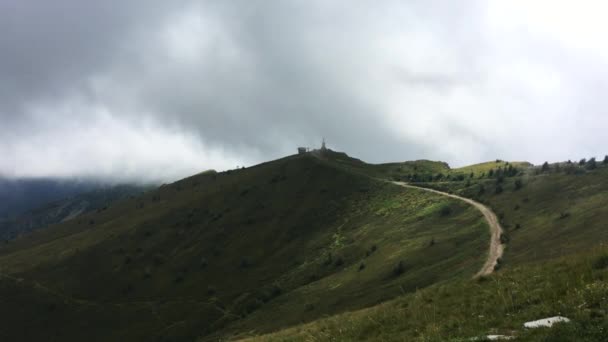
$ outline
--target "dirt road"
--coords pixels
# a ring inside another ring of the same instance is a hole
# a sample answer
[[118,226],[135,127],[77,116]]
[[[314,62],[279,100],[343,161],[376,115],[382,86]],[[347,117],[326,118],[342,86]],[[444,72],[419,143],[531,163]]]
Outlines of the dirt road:
[[417,189],[431,192],[456,199],[463,201],[475,207],[483,214],[490,228],[491,237],[488,255],[486,260],[483,266],[474,277],[475,278],[491,274],[494,270],[498,259],[502,257],[504,249],[504,245],[500,241],[500,237],[503,231],[503,230],[494,212],[484,205],[473,200],[448,193],[432,189],[415,186],[402,182],[391,182],[403,187]]

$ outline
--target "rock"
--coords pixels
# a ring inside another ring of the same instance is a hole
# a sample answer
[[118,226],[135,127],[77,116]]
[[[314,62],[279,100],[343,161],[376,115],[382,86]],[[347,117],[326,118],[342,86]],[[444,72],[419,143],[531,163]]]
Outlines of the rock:
[[559,323],[563,322],[566,323],[570,322],[570,319],[560,316],[553,316],[555,317],[551,317],[529,322],[524,323],[524,327],[527,328],[552,327],[554,323]]
[[515,336],[501,335],[486,335],[488,336],[470,338],[469,340],[472,341],[483,341],[492,340],[490,341],[499,340],[508,340],[515,339]]
[[488,340],[508,340],[516,338],[514,336],[500,335],[487,335],[486,338]]

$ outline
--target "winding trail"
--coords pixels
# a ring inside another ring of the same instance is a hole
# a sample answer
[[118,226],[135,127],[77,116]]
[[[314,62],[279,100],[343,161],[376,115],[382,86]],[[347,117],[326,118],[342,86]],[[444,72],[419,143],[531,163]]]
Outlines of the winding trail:
[[484,205],[471,199],[433,189],[416,186],[401,182],[391,182],[394,184],[407,188],[417,189],[431,192],[463,201],[473,206],[481,212],[485,218],[490,228],[491,237],[488,255],[484,264],[474,277],[475,278],[491,274],[494,270],[498,262],[498,259],[502,257],[504,249],[504,245],[500,241],[500,237],[503,232],[503,230],[495,214],[491,209]]

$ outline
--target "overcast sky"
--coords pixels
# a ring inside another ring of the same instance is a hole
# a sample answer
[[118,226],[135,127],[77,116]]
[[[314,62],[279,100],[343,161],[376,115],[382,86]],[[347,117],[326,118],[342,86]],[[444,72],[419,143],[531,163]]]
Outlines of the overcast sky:
[[172,180],[210,168],[223,169],[248,165],[294,153],[297,146],[318,146],[323,135],[330,147],[371,162],[423,159],[444,160],[454,167],[493,159],[526,160],[536,163],[608,154],[608,55],[606,5],[604,1],[434,1],[220,0],[214,1],[84,0],[1,0],[0,5],[0,175],[12,177],[52,177],[81,176],[117,180]]

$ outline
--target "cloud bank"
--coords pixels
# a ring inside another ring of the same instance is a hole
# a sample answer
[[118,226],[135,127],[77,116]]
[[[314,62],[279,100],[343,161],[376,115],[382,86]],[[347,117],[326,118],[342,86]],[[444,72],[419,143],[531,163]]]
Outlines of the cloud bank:
[[293,153],[296,146],[316,146],[324,135],[331,147],[372,162],[424,159],[444,160],[455,166],[498,158],[536,162],[605,155],[606,135],[602,133],[608,122],[605,90],[608,86],[608,48],[603,42],[608,27],[601,15],[608,7],[599,1],[539,1],[532,3],[521,1],[383,1],[195,1],[109,1],[89,3],[73,0],[46,2],[8,0],[0,6],[0,175],[15,177],[64,177],[75,176],[126,181],[169,181],[210,168],[223,169],[247,165]]

